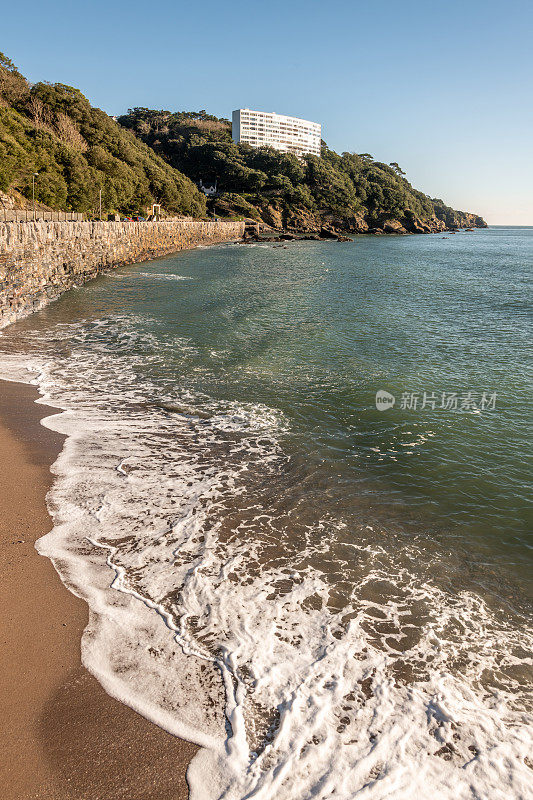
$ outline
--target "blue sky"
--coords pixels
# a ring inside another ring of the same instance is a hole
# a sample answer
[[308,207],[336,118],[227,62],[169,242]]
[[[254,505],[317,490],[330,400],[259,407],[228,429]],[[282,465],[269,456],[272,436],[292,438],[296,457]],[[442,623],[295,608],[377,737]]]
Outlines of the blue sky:
[[97,0],[89,2],[26,0],[23,5],[7,2],[2,10],[0,47],[30,80],[58,81],[78,87],[96,105],[115,115],[133,106],[182,110],[205,110],[229,118],[233,109],[244,106],[302,117],[323,123],[323,138],[336,151],[370,152],[378,161],[398,161],[415,187],[460,209],[479,212],[492,224],[533,224],[533,4],[524,0],[455,2],[329,0],[272,0],[268,2],[167,0],[118,2]]

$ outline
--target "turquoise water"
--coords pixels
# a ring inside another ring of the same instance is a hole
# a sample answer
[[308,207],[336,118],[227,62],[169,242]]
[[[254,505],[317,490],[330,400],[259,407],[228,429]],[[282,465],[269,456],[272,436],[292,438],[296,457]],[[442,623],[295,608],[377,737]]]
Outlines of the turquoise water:
[[[143,459],[130,467],[138,474],[128,531],[140,531],[138,499],[143,497],[142,514],[178,529],[175,503],[185,505],[202,543],[216,529],[214,549],[221,564],[236,564],[228,579],[209,588],[188,607],[189,576],[164,585],[160,573],[170,553],[179,565],[174,537],[167,555],[147,556],[146,531],[115,554],[139,592],[192,622],[188,634],[211,654],[238,653],[249,675],[260,669],[227,620],[246,604],[248,586],[261,579],[268,590],[261,602],[276,604],[298,591],[298,608],[327,611],[330,617],[306,635],[319,639],[326,627],[343,646],[351,620],[369,611],[361,624],[370,645],[391,656],[387,669],[406,681],[427,680],[434,658],[421,655],[448,607],[463,609],[442,627],[439,670],[462,676],[480,691],[522,693],[527,682],[523,650],[517,649],[510,664],[504,659],[527,615],[532,559],[531,476],[531,269],[533,265],[533,228],[495,228],[468,233],[404,237],[357,237],[355,241],[216,246],[118,270],[66,295],[43,311],[9,328],[0,339],[0,349],[13,356],[44,357],[49,371],[44,389],[60,406],[136,420],[136,433],[128,429],[128,452],[143,448]],[[284,681],[272,678],[270,699],[258,701],[248,745],[258,757],[276,735],[271,711],[259,712],[274,703],[283,718]],[[185,462],[202,476],[194,502],[180,482],[161,495],[157,477]],[[395,395],[395,406],[380,412],[374,400],[381,390]],[[488,613],[482,628],[493,632],[476,643],[480,615]],[[216,473],[220,482],[214,496],[204,483]],[[342,737],[348,713],[331,725]],[[306,625],[286,610],[285,626]],[[235,671],[251,694],[260,692]]]
[[[297,243],[286,248],[267,246],[224,247],[192,251],[115,273],[69,295],[40,315],[39,324],[46,326],[60,320],[120,313],[135,315],[154,337],[178,336],[190,342],[195,352],[167,354],[164,363],[137,365],[138,375],[168,387],[173,383],[224,401],[247,400],[281,410],[290,422],[289,446],[323,473],[329,470],[331,482],[342,481],[343,492],[352,492],[377,519],[381,509],[400,524],[425,523],[444,540],[465,548],[473,565],[481,558],[512,574],[526,574],[532,563],[531,452],[532,372],[530,354],[532,305],[529,289],[533,259],[533,228],[495,228],[470,234],[382,239],[361,236],[353,243]],[[377,412],[375,394],[383,388],[397,397],[393,410]],[[467,392],[479,408],[485,391],[487,404],[495,392],[495,409],[460,411]],[[442,409],[442,392],[458,394],[458,409]],[[417,395],[417,408],[401,408],[402,393]],[[422,408],[424,393],[435,393],[434,403]],[[179,275],[187,280],[152,279],[152,275]]]

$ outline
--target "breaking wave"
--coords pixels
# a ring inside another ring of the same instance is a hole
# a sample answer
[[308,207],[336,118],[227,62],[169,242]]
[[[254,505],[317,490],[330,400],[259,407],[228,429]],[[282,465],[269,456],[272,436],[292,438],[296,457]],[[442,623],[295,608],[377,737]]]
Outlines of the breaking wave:
[[38,550],[52,559],[65,585],[88,602],[92,614],[82,642],[83,661],[109,692],[173,733],[203,745],[188,772],[192,800],[268,800],[384,798],[531,798],[531,718],[526,695],[532,636],[519,611],[487,601],[467,583],[449,581],[461,565],[424,537],[403,537],[400,531],[365,520],[343,487],[299,451],[284,413],[257,403],[228,402],[176,386],[165,366],[172,355],[184,364],[196,354],[191,342],[163,332],[149,333],[145,319],[113,316],[16,334],[16,348],[10,346],[10,330],[2,337],[1,374],[8,379],[33,381],[46,403],[63,410],[43,424],[68,436],[53,469],[56,479],[48,500],[55,528],[38,542]]

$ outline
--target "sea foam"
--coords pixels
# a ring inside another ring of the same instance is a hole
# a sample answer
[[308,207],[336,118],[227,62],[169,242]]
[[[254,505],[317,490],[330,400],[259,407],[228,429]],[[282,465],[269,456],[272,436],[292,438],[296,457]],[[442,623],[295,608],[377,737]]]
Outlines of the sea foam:
[[138,375],[139,354],[156,368],[168,352],[191,356],[191,342],[153,336],[131,319],[115,317],[58,325],[44,333],[27,332],[17,351],[1,356],[0,373],[9,379],[35,382],[44,402],[63,410],[42,423],[68,437],[53,470],[56,479],[47,499],[55,528],[38,542],[38,551],[51,558],[65,585],[89,604],[90,618],[82,640],[82,661],[108,692],[173,733],[203,746],[188,770],[192,800],[294,800],[301,798],[395,798],[530,798],[531,719],[526,710],[524,689],[531,642],[525,628],[490,607],[471,589],[451,595],[419,565],[425,556],[417,542],[409,548],[385,529],[336,516],[326,502],[312,502],[317,477],[282,444],[291,427],[281,411],[256,404],[225,402]]

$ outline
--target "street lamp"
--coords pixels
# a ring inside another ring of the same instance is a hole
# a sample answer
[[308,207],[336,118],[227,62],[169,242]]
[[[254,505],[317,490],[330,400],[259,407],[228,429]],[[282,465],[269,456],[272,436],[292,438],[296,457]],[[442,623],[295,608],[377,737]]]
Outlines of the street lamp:
[[102,190],[100,187],[99,192],[99,221],[102,221]]
[[36,219],[35,198],[35,178],[40,174],[36,172],[32,174],[32,191],[33,213],[33,221],[37,220]]

